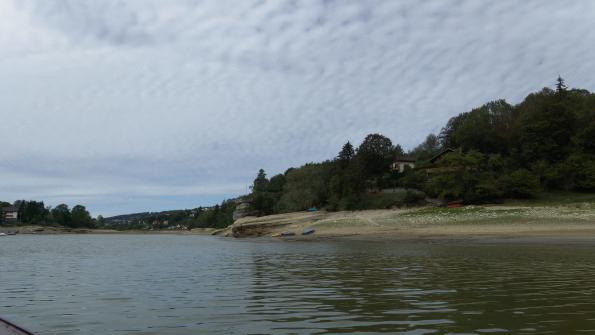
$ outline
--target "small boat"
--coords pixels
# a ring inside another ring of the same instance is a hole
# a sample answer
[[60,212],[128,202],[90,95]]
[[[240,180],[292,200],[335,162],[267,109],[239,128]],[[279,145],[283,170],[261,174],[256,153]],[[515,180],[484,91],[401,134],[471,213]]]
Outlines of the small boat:
[[307,228],[303,230],[302,235],[309,235],[314,233],[315,231],[315,229],[311,228]]
[[21,327],[14,324],[4,319],[0,318],[0,335],[32,335],[34,334],[30,332]]
[[11,232],[3,233],[4,232],[0,233],[0,236],[12,236],[17,234],[17,232]]
[[271,236],[272,237],[280,237],[281,235],[281,233],[277,232],[276,233],[272,233]]
[[293,236],[297,235],[293,232],[287,231],[284,232],[283,233],[282,231],[281,236],[285,237],[286,236]]

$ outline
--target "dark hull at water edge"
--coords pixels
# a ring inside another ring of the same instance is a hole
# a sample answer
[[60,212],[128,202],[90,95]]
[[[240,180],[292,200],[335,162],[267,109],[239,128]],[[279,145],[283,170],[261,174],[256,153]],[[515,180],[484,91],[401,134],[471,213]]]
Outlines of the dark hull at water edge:
[[21,327],[18,326],[4,319],[0,318],[0,335],[32,335],[34,334],[30,332]]

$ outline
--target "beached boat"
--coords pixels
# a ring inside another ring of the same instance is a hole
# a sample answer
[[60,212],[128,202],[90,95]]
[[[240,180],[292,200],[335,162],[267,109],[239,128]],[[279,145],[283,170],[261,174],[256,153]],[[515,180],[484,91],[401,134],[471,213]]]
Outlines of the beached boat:
[[293,232],[287,231],[283,232],[282,231],[281,236],[293,236],[297,235]]
[[0,319],[0,335],[32,335],[34,334],[30,332],[21,327],[1,318]]
[[315,229],[311,228],[307,228],[303,230],[302,235],[309,235],[314,233],[315,231]]

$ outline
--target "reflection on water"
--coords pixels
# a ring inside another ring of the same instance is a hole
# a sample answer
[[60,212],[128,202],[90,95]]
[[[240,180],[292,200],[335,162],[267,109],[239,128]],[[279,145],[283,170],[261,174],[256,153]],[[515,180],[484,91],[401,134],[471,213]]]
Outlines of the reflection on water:
[[563,334],[595,331],[595,246],[585,245],[566,246],[483,244],[445,244],[335,241],[315,242],[291,242],[235,241],[193,236],[17,236],[0,240],[0,314],[42,334],[225,334],[398,333],[407,334],[456,333]]

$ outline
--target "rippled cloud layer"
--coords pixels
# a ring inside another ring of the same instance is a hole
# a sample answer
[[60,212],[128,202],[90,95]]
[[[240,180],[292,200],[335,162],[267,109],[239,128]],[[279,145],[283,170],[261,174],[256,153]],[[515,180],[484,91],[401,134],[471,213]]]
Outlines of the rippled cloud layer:
[[358,143],[369,132],[380,132],[409,149],[452,116],[499,97],[515,103],[530,92],[550,85],[560,73],[571,86],[595,89],[595,3],[588,1],[395,1],[313,1],[67,0],[0,0],[0,138],[4,149],[0,162],[0,200],[23,198],[42,199],[53,205],[63,202],[87,204],[95,215],[207,205],[244,192],[259,167],[276,174],[288,167],[333,157],[346,140]]

